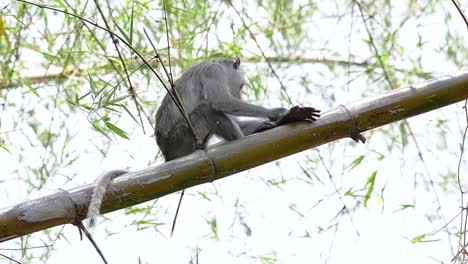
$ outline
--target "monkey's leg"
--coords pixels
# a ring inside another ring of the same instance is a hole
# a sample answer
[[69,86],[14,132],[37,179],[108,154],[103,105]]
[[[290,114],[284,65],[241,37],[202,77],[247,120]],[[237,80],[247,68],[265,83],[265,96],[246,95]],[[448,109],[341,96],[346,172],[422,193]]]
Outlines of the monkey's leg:
[[210,135],[210,131],[214,131],[217,125],[214,119],[213,111],[210,105],[206,102],[201,102],[198,106],[189,113],[189,118],[196,133],[201,142],[197,142],[197,140],[193,135],[186,124],[183,121],[178,124],[166,135],[161,135],[157,134],[156,138],[166,161],[169,161],[192,153],[196,150],[205,148]]
[[156,136],[161,152],[162,152],[166,162],[190,154],[196,150],[196,140],[191,132],[188,128],[185,123],[181,123],[176,126],[166,135],[159,134]]
[[[237,124],[228,116],[222,112],[216,111],[212,108],[212,104],[205,102],[201,102],[189,115],[193,126],[198,136],[203,139],[204,138],[209,139],[212,133],[216,134],[226,140],[231,141],[243,137],[243,133]],[[205,148],[207,142],[203,142]]]
[[225,114],[220,112],[214,112],[214,115],[213,115],[215,123],[216,123],[215,134],[219,136],[228,141],[232,141],[243,137],[244,135],[243,131],[241,129],[238,125],[232,118]]
[[189,113],[189,117],[192,123],[194,130],[201,142],[196,142],[196,149],[204,149],[206,146],[209,139],[213,133],[216,124],[213,118],[213,112],[211,106],[206,102],[201,101],[197,107],[193,109],[191,113]]

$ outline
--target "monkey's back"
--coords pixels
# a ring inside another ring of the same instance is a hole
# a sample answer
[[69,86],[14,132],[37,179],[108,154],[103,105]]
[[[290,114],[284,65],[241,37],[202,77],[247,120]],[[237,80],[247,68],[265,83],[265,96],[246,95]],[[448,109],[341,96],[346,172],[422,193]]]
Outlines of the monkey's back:
[[[166,94],[161,103],[157,111],[156,116],[155,134],[157,143],[164,155],[167,161],[190,153],[195,150],[195,139],[184,119],[182,115],[170,96]],[[215,61],[206,61],[193,65],[186,71],[182,75],[175,83],[175,88],[183,102],[186,111],[189,116],[197,106],[201,104],[206,98],[200,77],[203,71],[205,71],[214,64],[224,66],[233,64],[233,60],[217,60]],[[175,144],[187,146],[179,155],[169,148]],[[175,142],[177,141],[185,141],[183,142]]]
[[[206,99],[200,78],[201,73],[214,64],[220,65],[224,67],[234,64],[232,60],[222,59],[223,60],[206,61],[193,65],[186,71],[182,75],[175,83],[175,88],[183,102],[187,114],[190,114],[200,103]],[[156,132],[163,136],[171,132],[176,125],[182,123],[186,126],[185,121],[183,117],[170,96],[166,94],[162,101],[160,106],[156,114],[156,121],[158,124],[156,127]]]
[[[205,68],[204,65],[210,62],[203,62],[192,66],[185,72],[182,75],[175,83],[175,87],[184,105],[187,114],[191,113],[198,103],[203,100],[203,96],[201,93],[201,84],[199,76],[200,72]],[[166,94],[159,107],[156,114],[156,122],[160,125],[156,126],[156,131],[161,135],[166,135],[178,124],[182,123],[186,125],[182,115],[170,96]]]

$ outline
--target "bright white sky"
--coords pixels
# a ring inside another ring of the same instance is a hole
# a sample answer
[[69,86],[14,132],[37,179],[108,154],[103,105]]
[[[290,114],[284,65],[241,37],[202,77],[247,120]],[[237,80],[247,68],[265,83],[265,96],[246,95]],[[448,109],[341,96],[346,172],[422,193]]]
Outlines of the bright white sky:
[[[322,164],[313,169],[321,181],[308,184],[299,164],[308,169],[307,158],[317,159],[317,151],[309,150],[212,183],[191,188],[186,192],[174,237],[169,237],[171,223],[179,196],[174,194],[138,206],[153,206],[151,220],[164,225],[137,231],[133,221],[140,219],[120,211],[105,215],[110,221],[100,223],[93,234],[110,263],[184,263],[188,263],[199,247],[199,263],[263,263],[261,257],[273,258],[278,263],[428,263],[439,261],[449,263],[453,255],[446,232],[440,232],[428,238],[436,242],[413,244],[408,241],[415,236],[436,231],[459,212],[459,193],[451,180],[443,192],[439,187],[445,176],[456,171],[464,114],[459,103],[409,120],[428,166],[429,175],[417,156],[417,152],[412,141],[403,150],[400,144],[389,147],[389,135],[375,131],[364,133],[369,141],[364,145],[350,145],[347,139],[318,148],[342,195],[353,185],[355,190],[361,188],[373,171],[378,171],[375,192],[366,207],[335,219],[343,205],[337,196]],[[21,107],[36,109],[38,121],[50,120],[50,111],[41,107],[37,97],[23,95],[20,90],[9,93],[8,102],[18,104],[3,111],[1,133],[8,133],[9,140],[17,144],[11,147],[13,155],[0,150],[0,173],[3,182],[0,186],[0,209],[54,192],[61,188],[68,189],[91,182],[103,171],[127,167],[137,170],[147,167],[157,149],[153,138],[143,133],[128,116],[122,116],[118,124],[131,134],[131,141],[116,137],[105,159],[93,144],[102,144],[100,135],[91,129],[85,113],[79,111],[68,120],[74,136],[68,147],[78,153],[79,158],[74,166],[59,171],[53,181],[48,181],[45,188],[28,194],[18,175],[28,177],[26,168],[39,166],[43,154],[32,148],[22,150],[18,146],[29,146],[30,127],[21,124],[12,129]],[[424,52],[424,70],[434,72],[451,72],[458,70],[436,51],[443,43],[445,26],[464,28],[459,21],[450,25],[442,23],[444,19],[435,15],[407,25],[400,33],[402,39],[408,42],[406,52]],[[87,240],[80,241],[77,228],[68,224],[63,231],[63,237],[56,242],[47,263],[101,263],[99,257]],[[311,34],[327,43],[329,50],[347,50],[349,43],[342,38],[349,35],[349,18],[344,18],[338,25],[335,19],[314,20],[311,24]],[[341,90],[347,81],[345,75],[328,84],[342,105],[362,98],[362,88],[370,84],[362,78],[350,84],[351,93]],[[327,83],[329,77],[320,76],[325,71],[322,65],[306,65],[300,68],[294,67],[282,74],[293,80],[287,83],[293,88],[302,72],[309,72],[311,78],[321,84]],[[317,94],[302,96],[303,91],[291,90],[296,102],[305,105],[311,105],[326,110],[334,105],[319,95],[328,92],[322,86]],[[434,191],[424,185],[429,176],[435,183],[444,219],[427,220],[437,216]],[[19,239],[0,244],[0,253],[20,259],[20,252],[13,254],[3,248],[18,248]],[[343,169],[360,155],[367,155],[362,164],[353,170]],[[207,221],[213,219],[217,221],[219,240],[211,239],[212,233]],[[267,103],[277,107],[278,88],[274,85],[269,96],[273,99]],[[416,49],[417,31],[428,44],[421,50]],[[45,234],[35,234],[30,245],[39,246]],[[432,129],[438,119],[448,120],[441,129]],[[361,23],[354,22],[359,30],[354,37],[357,41],[364,31]],[[402,204],[415,204],[415,208],[396,212]],[[282,179],[288,183],[275,187],[268,183]],[[247,223],[252,233],[248,237],[240,221]],[[448,226],[453,233],[459,224],[459,219]],[[401,67],[411,68],[410,61],[401,59]],[[346,206],[353,208],[353,199],[345,198]],[[468,171],[467,159],[465,155],[462,172]],[[455,246],[457,238],[452,234],[449,241]],[[203,198],[198,192],[206,193],[211,201]],[[383,201],[378,195],[385,186]],[[329,230],[318,232],[318,227],[326,228],[332,226]],[[48,96],[45,88],[40,91],[44,97]],[[378,153],[383,153],[386,157],[380,161]],[[253,65],[245,65],[247,74]],[[23,159],[18,161],[18,153],[23,153]],[[51,229],[56,233],[62,226]],[[31,263],[44,263],[38,259]],[[44,250],[37,250],[38,257]],[[311,237],[304,237],[307,231]],[[70,182],[66,177],[74,177]],[[290,208],[295,208],[302,216]]]

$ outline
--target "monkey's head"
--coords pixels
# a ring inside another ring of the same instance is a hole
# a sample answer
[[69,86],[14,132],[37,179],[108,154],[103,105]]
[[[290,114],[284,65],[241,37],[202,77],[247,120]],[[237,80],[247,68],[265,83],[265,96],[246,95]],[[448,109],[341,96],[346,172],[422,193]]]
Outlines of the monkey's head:
[[226,71],[227,75],[228,83],[230,90],[231,95],[236,98],[240,99],[241,97],[241,91],[242,87],[246,84],[245,75],[245,74],[240,67],[240,58],[238,57],[234,60],[227,60],[229,59],[219,61],[224,67]]

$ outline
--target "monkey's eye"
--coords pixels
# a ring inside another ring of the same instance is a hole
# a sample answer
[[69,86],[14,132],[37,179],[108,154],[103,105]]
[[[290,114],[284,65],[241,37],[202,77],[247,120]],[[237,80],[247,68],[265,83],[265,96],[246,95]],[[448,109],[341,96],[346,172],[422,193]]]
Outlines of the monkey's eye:
[[244,84],[242,84],[240,85],[240,89],[241,91],[244,86]]

